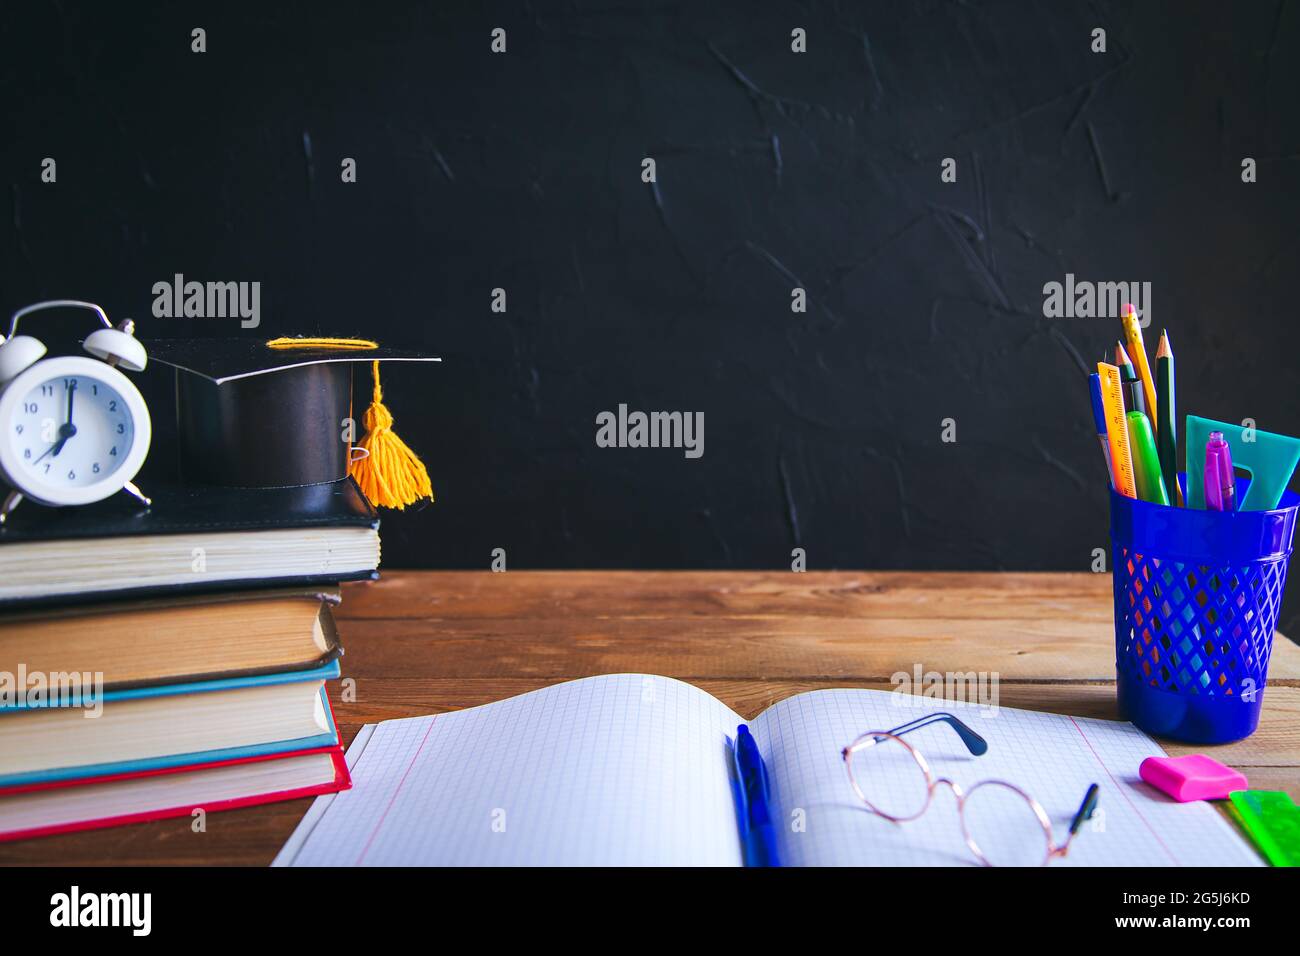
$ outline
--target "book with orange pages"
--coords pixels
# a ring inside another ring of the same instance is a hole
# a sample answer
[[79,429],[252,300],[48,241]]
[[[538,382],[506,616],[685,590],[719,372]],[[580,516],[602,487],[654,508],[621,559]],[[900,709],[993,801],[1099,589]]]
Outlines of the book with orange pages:
[[307,669],[329,662],[341,653],[330,607],[340,599],[337,589],[314,588],[179,596],[139,602],[123,602],[12,614],[0,618],[0,673],[57,673],[71,671],[102,674],[104,686],[111,689]]

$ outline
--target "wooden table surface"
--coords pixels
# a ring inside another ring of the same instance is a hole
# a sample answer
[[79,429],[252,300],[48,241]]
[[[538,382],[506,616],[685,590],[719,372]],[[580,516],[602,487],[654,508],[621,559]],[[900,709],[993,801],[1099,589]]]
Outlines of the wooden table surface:
[[[999,673],[999,705],[1114,719],[1114,664],[1110,577],[1088,574],[863,572],[387,572],[381,582],[347,586],[337,620],[345,651],[342,674],[356,681],[356,702],[342,702],[336,681],[329,694],[345,743],[365,723],[480,705],[565,680],[604,673],[644,672],[684,679],[710,692],[747,718],[791,694],[822,687],[891,687],[890,676],[921,665],[924,671]],[[303,800],[209,815],[206,833],[193,833],[186,818],[0,845],[0,864],[269,864],[311,802]],[[1203,749],[1247,774],[1254,788],[1300,791],[1300,648],[1281,638],[1274,648],[1261,726],[1251,739],[1213,749],[1165,743],[1174,755]]]

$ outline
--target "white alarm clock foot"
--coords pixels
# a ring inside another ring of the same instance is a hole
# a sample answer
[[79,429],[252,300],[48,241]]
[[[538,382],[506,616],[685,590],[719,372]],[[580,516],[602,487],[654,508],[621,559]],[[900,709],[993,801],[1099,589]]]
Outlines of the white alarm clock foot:
[[0,506],[0,526],[4,525],[8,516],[18,505],[22,501],[24,496],[19,491],[10,491]]
[[144,494],[133,482],[127,480],[122,489],[134,497],[147,507],[152,505],[151,499]]

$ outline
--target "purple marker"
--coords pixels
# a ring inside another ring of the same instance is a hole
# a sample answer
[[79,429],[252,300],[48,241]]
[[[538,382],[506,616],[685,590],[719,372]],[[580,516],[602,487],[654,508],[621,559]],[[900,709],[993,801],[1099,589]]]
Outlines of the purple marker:
[[1235,511],[1235,476],[1231,460],[1230,449],[1222,432],[1215,431],[1210,433],[1206,446],[1206,461],[1204,475],[1205,503],[1206,510],[1223,511]]
[[1236,511],[1235,484],[1235,473],[1230,451],[1230,445],[1224,439],[1223,435],[1219,432],[1219,438],[1222,443],[1219,459],[1221,476],[1220,483],[1222,491],[1221,498],[1223,506],[1222,511]]

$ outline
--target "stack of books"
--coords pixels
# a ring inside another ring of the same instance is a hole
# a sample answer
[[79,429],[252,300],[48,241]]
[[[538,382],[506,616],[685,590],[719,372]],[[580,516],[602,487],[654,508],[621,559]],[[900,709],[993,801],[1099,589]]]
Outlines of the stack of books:
[[0,840],[226,809],[342,790],[351,785],[324,685],[339,675],[340,648],[330,609],[338,601],[338,582],[376,577],[380,551],[377,514],[351,479],[321,485],[280,489],[179,488],[155,490],[148,510],[123,495],[83,508],[55,510],[27,504],[15,511],[0,536]]

